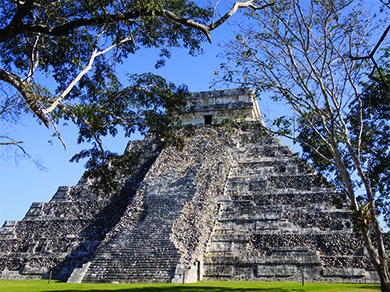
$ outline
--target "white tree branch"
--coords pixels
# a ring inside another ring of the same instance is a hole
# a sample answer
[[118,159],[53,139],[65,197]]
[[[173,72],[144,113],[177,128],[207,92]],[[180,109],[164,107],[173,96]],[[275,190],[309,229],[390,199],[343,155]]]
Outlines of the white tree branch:
[[169,19],[177,23],[191,27],[203,32],[206,36],[209,42],[211,43],[211,39],[210,32],[218,27],[231,17],[235,13],[236,13],[238,9],[245,8],[250,8],[254,10],[264,9],[265,8],[274,5],[275,3],[271,3],[261,6],[256,6],[253,0],[248,0],[245,2],[236,2],[233,6],[230,11],[229,11],[218,20],[214,22],[209,25],[205,25],[192,20],[188,18],[178,16],[171,12],[167,10],[163,9],[165,16]]
[[95,58],[106,53],[112,49],[117,47],[124,43],[129,41],[133,38],[130,37],[126,37],[128,38],[123,39],[117,43],[108,47],[102,51],[98,51],[96,47],[92,54],[93,55],[91,55],[86,67],[73,79],[67,87],[50,106],[43,110],[43,114],[47,114],[53,111],[60,103],[64,98],[73,88],[87,72],[89,72],[92,68]]

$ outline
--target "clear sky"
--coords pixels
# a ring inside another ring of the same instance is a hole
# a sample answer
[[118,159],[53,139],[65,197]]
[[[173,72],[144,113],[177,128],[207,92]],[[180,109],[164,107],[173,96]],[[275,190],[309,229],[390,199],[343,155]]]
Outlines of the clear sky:
[[[83,149],[83,145],[77,145],[76,140],[77,129],[71,126],[58,128],[69,149],[65,152],[59,140],[52,137],[53,131],[37,124],[34,118],[24,120],[24,126],[15,127],[15,137],[24,141],[23,145],[28,153],[35,157],[47,170],[40,170],[32,162],[19,158],[16,163],[12,150],[2,154],[0,172],[0,226],[7,220],[21,220],[24,216],[33,202],[49,202],[59,186],[76,185],[84,170],[82,163],[70,163],[69,160],[74,154]],[[185,49],[173,50],[171,59],[167,60],[165,67],[155,70],[154,65],[158,57],[158,50],[151,49],[138,52],[118,68],[119,74],[133,73],[154,72],[173,82],[177,85],[186,84],[191,92],[211,90],[210,86],[214,77],[214,71],[218,69],[221,59],[216,55],[223,50],[218,44],[232,37],[233,26],[224,25],[211,33],[213,44],[203,43],[204,54],[196,57],[191,57]],[[111,150],[123,152],[129,139],[119,136],[104,143]],[[52,144],[47,141],[51,140]]]

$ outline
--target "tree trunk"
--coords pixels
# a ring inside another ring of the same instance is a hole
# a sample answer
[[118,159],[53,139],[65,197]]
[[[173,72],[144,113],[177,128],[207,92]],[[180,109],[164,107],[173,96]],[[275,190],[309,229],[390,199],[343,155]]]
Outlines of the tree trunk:
[[[358,226],[362,234],[365,246],[369,255],[371,261],[380,279],[381,287],[381,292],[390,292],[390,279],[385,250],[382,233],[377,217],[374,197],[370,183],[361,166],[360,159],[359,161],[349,143],[347,146],[352,159],[355,165],[359,175],[365,187],[368,202],[370,202],[369,209],[371,217],[371,222],[366,222],[373,227],[376,241],[375,247],[373,246],[370,235],[370,227],[363,222],[360,222],[359,226]],[[335,158],[338,163],[338,168],[346,183],[349,197],[351,200],[351,205],[352,211],[358,211],[359,207],[356,201],[356,197],[351,183],[350,176],[343,163],[341,157],[335,155]],[[339,152],[335,153],[339,155]]]
[[380,270],[379,272],[378,270],[378,274],[380,278],[381,284],[381,291],[384,292],[390,292],[390,284],[389,277],[386,275],[382,274],[382,273],[386,268],[387,270],[387,266]]
[[369,207],[371,218],[371,225],[373,229],[376,241],[376,252],[372,245],[370,235],[369,226],[360,226],[365,242],[367,241],[366,247],[370,246],[372,252],[369,252],[371,260],[379,276],[381,284],[381,292],[385,291],[390,292],[390,278],[389,274],[387,257],[384,244],[382,232],[377,217],[376,206],[373,192],[369,180],[365,174],[362,168],[360,161],[353,154],[352,149],[349,148],[352,158],[358,171],[360,177],[364,184],[366,192],[367,197],[367,201],[370,203]]
[[388,269],[387,264],[384,260],[383,258],[378,257],[378,255],[373,245],[372,244],[370,236],[369,229],[367,226],[359,226],[360,230],[362,234],[365,245],[365,246],[370,257],[371,262],[373,265],[380,279],[381,289],[382,292],[390,292],[390,281]]

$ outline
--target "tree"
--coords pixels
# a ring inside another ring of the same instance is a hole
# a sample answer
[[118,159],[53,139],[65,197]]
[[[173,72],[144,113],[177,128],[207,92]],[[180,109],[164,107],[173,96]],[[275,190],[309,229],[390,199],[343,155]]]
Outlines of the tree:
[[[383,44],[386,39],[388,34],[390,30],[390,25],[387,25],[387,27],[383,27],[383,31],[381,35],[377,41],[373,45],[371,50],[366,55],[362,55],[350,56],[354,60],[369,60],[372,68],[369,76],[371,79],[375,79],[379,82],[386,83],[385,78],[382,73],[383,60],[379,59],[379,62],[376,58],[380,50],[383,49]],[[390,8],[390,2],[383,0],[378,0],[383,4],[379,11],[382,13],[384,12],[388,13]],[[387,67],[386,64],[387,63],[385,60],[385,67]],[[374,76],[376,72],[378,76]],[[386,54],[388,58],[388,51]]]
[[[112,165],[111,170],[116,171],[124,170],[123,176],[132,171],[130,167],[122,167],[136,158],[121,157],[103,148],[102,137],[109,135],[116,136],[119,127],[123,128],[125,135],[129,136],[136,131],[153,135],[167,143],[177,140],[172,133],[172,129],[177,121],[176,115],[184,105],[188,90],[185,85],[178,87],[161,77],[151,74],[129,75],[128,85],[123,85],[116,74],[114,66],[142,48],[154,47],[160,49],[160,58],[155,66],[163,66],[165,59],[170,57],[170,48],[181,47],[188,49],[191,56],[201,52],[201,43],[206,40],[211,41],[210,32],[219,26],[241,8],[261,9],[250,0],[243,2],[236,2],[231,9],[218,20],[213,19],[217,8],[210,6],[203,8],[191,1],[181,0],[133,0],[127,1],[107,0],[74,1],[8,0],[0,3],[0,78],[2,85],[0,108],[0,116],[2,123],[18,123],[26,113],[31,113],[46,127],[52,127],[66,149],[66,144],[57,128],[58,123],[70,121],[77,125],[79,131],[78,142],[90,142],[93,147],[76,155],[73,160],[89,157],[88,165],[92,168],[87,174],[107,173],[107,164]],[[34,77],[39,73],[45,75],[58,85],[56,89],[51,91],[42,84]],[[7,134],[1,134],[1,145],[12,145],[20,147],[22,142],[11,137]],[[110,178],[117,175],[112,173]]]
[[[390,85],[387,70],[380,68],[381,73],[377,73],[378,77],[374,77],[367,83],[363,83],[363,90],[359,99],[354,99],[349,107],[350,111],[347,117],[350,127],[349,127],[352,139],[356,140],[361,134],[362,146],[361,156],[366,168],[366,172],[374,194],[376,194],[376,199],[375,204],[382,214],[389,227],[390,219],[389,203],[390,195],[390,186],[388,183],[390,180],[389,164],[390,166],[390,94],[389,96]],[[364,126],[360,135],[359,128],[359,116],[363,120]],[[358,110],[360,101],[362,104],[362,109],[361,116]]]
[[[249,20],[245,23],[239,23],[240,32],[233,41],[227,44],[225,54],[227,62],[221,65],[224,81],[255,87],[258,92],[267,91],[273,92],[273,100],[284,102],[292,108],[293,117],[284,116],[276,119],[269,131],[288,137],[303,146],[304,156],[315,163],[317,169],[326,170],[340,191],[346,194],[352,211],[354,225],[362,235],[364,242],[372,263],[380,278],[382,291],[390,291],[390,279],[382,232],[378,222],[375,192],[380,195],[380,190],[387,190],[387,183],[384,179],[381,159],[385,156],[388,162],[389,149],[388,142],[388,116],[380,116],[385,125],[382,129],[373,115],[372,103],[367,101],[376,93],[367,91],[363,95],[360,81],[367,79],[365,59],[350,57],[369,55],[369,41],[370,33],[375,27],[362,8],[364,3],[357,1],[306,1],[293,0],[279,2],[275,5],[266,9],[247,13]],[[381,142],[372,138],[382,132],[381,140],[387,143],[377,150],[383,152],[376,155],[368,148],[370,144],[378,146]],[[376,106],[376,114],[384,113],[387,109]],[[384,94],[382,100],[388,97]]]

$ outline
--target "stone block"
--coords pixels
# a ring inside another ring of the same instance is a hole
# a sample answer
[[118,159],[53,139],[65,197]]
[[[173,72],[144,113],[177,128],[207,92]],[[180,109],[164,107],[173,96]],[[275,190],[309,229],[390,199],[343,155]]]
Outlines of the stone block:
[[[229,221],[219,221],[217,226],[216,226],[215,230],[218,234],[218,231],[229,230],[234,230],[236,225],[235,222]],[[216,217],[219,219],[224,219],[224,217]]]
[[278,230],[279,228],[279,223],[276,221],[256,221],[255,228],[256,231],[274,230]]
[[200,273],[201,267],[200,267],[198,262],[194,265],[192,265],[188,268],[182,268],[179,272],[177,267],[176,269],[175,274],[174,280],[173,278],[172,283],[184,284],[185,283],[194,283],[198,281],[201,277]]
[[66,202],[70,200],[69,194],[70,192],[71,187],[69,186],[62,186],[58,187],[57,191],[50,202]]
[[218,196],[218,202],[222,203],[223,202],[231,202],[231,200],[230,196],[224,195],[220,196]]
[[271,265],[273,266],[258,265],[257,268],[257,276],[264,277],[287,277],[294,276],[297,272],[297,266],[293,265]]
[[254,267],[242,266],[236,266],[234,270],[234,276],[233,280],[245,281],[249,281],[254,279]]
[[359,269],[347,268],[343,269],[339,268],[324,268],[323,271],[323,276],[326,277],[365,277],[366,275],[366,271],[363,269]]
[[11,239],[16,238],[17,235],[16,234],[15,229],[19,221],[5,221],[5,222],[1,228],[0,229],[0,238],[7,239]]
[[212,254],[215,252],[229,253],[233,253],[234,245],[234,243],[232,242],[212,242],[209,248],[209,253]]
[[42,209],[45,203],[38,202],[34,202],[31,206],[29,210],[26,215],[26,217],[22,220],[35,220],[39,219],[42,214]]
[[288,252],[309,252],[309,248],[304,246],[289,246],[285,247],[277,247],[272,251],[275,252],[283,252],[281,253]]
[[205,270],[204,272],[204,276],[207,277],[212,277],[216,276],[221,277],[232,277],[234,272],[234,267],[231,265],[204,265]]
[[7,220],[9,221],[5,221],[3,225],[3,228],[14,228],[17,224],[19,221]]
[[262,264],[293,265],[305,265],[309,266],[316,265],[321,265],[322,263],[318,251],[316,252],[280,252],[274,253],[269,257],[264,257],[258,262]]
[[25,275],[45,275],[49,270],[50,269],[46,266],[32,267],[29,266],[29,264],[27,264],[23,267],[22,274]]
[[268,181],[266,180],[258,180],[260,181],[255,181],[250,183],[250,191],[260,191],[266,189],[268,186]]
[[85,263],[84,263],[81,268],[75,268],[72,273],[70,277],[68,278],[67,283],[81,283],[82,280],[91,263],[89,262]]

